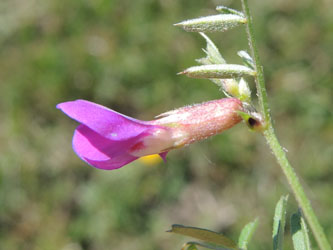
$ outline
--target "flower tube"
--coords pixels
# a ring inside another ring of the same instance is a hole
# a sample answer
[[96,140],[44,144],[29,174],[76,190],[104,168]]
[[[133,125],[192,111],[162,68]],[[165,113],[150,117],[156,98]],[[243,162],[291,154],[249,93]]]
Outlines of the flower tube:
[[150,121],[142,121],[129,117],[97,104],[83,100],[78,100],[61,103],[56,106],[67,115],[80,123],[74,133],[72,144],[74,150],[81,159],[94,167],[102,169],[110,170],[119,168],[143,156],[154,154],[158,154],[165,160],[166,155],[170,150],[182,147],[216,134],[220,133],[240,122],[241,118],[236,111],[242,111],[242,102],[235,98],[223,98],[225,99],[215,100],[199,104],[188,106],[164,113],[156,117],[157,119]]

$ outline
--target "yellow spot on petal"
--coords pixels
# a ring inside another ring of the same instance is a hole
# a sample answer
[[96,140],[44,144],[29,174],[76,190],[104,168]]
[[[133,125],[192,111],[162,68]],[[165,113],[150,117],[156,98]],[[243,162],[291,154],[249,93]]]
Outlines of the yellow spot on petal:
[[150,155],[144,156],[140,158],[139,157],[139,161],[146,165],[147,165],[151,166],[156,165],[162,161],[162,158],[157,154],[152,154],[154,155]]

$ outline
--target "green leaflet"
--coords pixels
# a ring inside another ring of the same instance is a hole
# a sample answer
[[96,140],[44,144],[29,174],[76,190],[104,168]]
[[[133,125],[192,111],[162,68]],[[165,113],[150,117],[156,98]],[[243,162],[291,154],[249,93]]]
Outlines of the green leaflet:
[[206,58],[202,58],[197,60],[199,63],[206,64],[225,64],[226,62],[219,51],[215,44],[212,42],[208,36],[201,32],[200,31],[200,35],[206,40],[207,46],[206,44],[206,49],[203,49],[207,56]]
[[238,247],[243,250],[247,250],[248,244],[252,237],[257,227],[258,223],[258,219],[253,220],[255,221],[249,223],[246,225],[245,225],[240,234],[238,242]]
[[[187,242],[185,245],[182,249],[183,250],[190,250],[191,248],[189,249],[190,248],[184,248],[185,247],[192,247],[192,250],[193,249],[196,249],[197,250],[197,248],[196,246],[204,247],[204,248],[216,250],[231,250],[228,248],[222,247],[215,244],[202,242],[196,242],[192,241],[194,242]],[[193,248],[193,247],[196,247],[194,248]]]
[[218,6],[217,5],[216,10],[223,14],[233,14],[238,15],[244,17],[244,14],[241,12],[231,8],[224,6]]
[[198,248],[196,246],[195,242],[189,242],[187,243],[183,246],[181,250],[198,250]]
[[216,232],[205,229],[194,227],[190,227],[182,225],[180,225],[174,224],[176,225],[172,225],[172,229],[167,232],[172,232],[178,234],[189,236],[203,241],[208,243],[212,243],[227,249],[238,249],[237,245],[235,242],[221,234]]
[[301,211],[298,211],[298,212],[292,215],[290,220],[291,224],[291,229],[292,239],[294,247],[295,250],[311,250],[310,240],[309,239],[308,230],[304,219],[301,213]]
[[246,51],[242,50],[241,51],[237,51],[239,52],[237,53],[240,58],[241,56],[241,58],[246,66],[250,67],[251,69],[255,69],[255,65],[253,59]]
[[276,206],[275,211],[273,227],[273,235],[272,233],[273,241],[273,250],[282,250],[283,241],[284,237],[285,221],[286,217],[286,206],[288,198],[288,195],[281,197]]

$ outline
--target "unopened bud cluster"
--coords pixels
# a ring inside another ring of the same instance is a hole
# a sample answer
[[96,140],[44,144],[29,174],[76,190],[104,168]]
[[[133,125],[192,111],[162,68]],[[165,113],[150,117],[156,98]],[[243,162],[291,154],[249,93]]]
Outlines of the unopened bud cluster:
[[190,67],[179,73],[192,78],[205,78],[209,79],[219,86],[224,93],[229,97],[233,97],[238,99],[243,102],[244,106],[241,116],[246,123],[252,130],[261,131],[266,128],[260,113],[256,112],[251,103],[251,91],[245,77],[251,77],[256,76],[257,72],[256,73],[254,62],[251,56],[245,51],[239,51],[238,54],[245,65],[233,64],[228,64],[219,51],[217,47],[204,32],[224,31],[231,28],[238,26],[247,22],[247,20],[242,12],[222,6],[218,6],[217,10],[222,14],[188,20],[176,24],[176,26],[181,26],[184,30],[192,32],[200,32],[207,44],[204,50],[206,57],[195,60],[202,65]]

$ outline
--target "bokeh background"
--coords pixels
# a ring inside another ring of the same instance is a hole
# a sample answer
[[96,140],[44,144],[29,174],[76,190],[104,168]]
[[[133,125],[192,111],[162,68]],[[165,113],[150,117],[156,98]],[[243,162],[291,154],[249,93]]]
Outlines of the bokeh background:
[[[275,204],[281,195],[290,193],[287,183],[262,137],[249,131],[243,123],[224,133],[208,140],[170,153],[166,164],[152,159],[141,160],[115,171],[101,171],[88,166],[75,155],[71,147],[72,133],[77,124],[55,108],[57,103],[80,98],[96,102],[136,118],[149,120],[159,113],[185,105],[220,98],[224,95],[208,80],[190,79],[175,73],[196,64],[194,60],[203,56],[204,41],[198,34],[185,32],[171,24],[190,18],[213,14],[216,5],[221,4],[236,8],[240,7],[239,1],[195,0],[191,1],[161,0],[1,0],[0,7],[0,249],[70,250],[131,249],[145,250],[162,249],[180,249],[183,243],[191,239],[164,232],[174,223],[203,227],[219,231],[236,241],[242,226],[259,216],[260,223],[251,245],[253,249],[270,249],[272,217]],[[253,13],[259,49],[264,66],[271,108],[278,135],[303,183],[329,239],[333,244],[333,121],[332,117],[333,41],[333,4],[331,0],[268,1],[250,0],[250,6]],[[243,27],[211,36],[229,63],[242,63],[235,53],[248,47]],[[295,199],[290,195],[288,216],[297,209]],[[286,245],[290,247],[290,236],[286,237]]]

